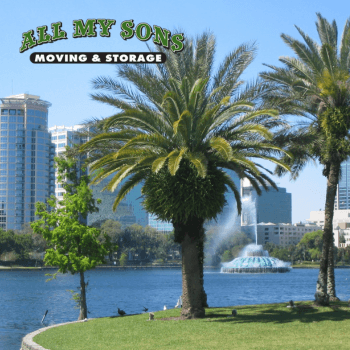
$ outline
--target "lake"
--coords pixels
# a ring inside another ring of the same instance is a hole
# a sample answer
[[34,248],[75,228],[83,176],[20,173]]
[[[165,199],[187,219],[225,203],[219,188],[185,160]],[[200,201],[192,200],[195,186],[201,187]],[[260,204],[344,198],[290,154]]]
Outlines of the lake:
[[[77,320],[79,311],[74,309],[75,303],[71,299],[71,295],[67,290],[77,290],[79,283],[79,275],[58,275],[57,279],[47,282],[45,274],[53,270],[0,270],[0,349],[9,350],[19,350],[22,339],[24,335],[44,326]],[[101,268],[85,273],[89,282],[87,300],[90,318],[117,315],[117,307],[125,310],[127,314],[141,313],[144,306],[151,311],[162,310],[165,304],[169,308],[173,308],[181,294],[181,269],[174,269],[122,270],[110,268]],[[208,295],[208,303],[210,307],[283,302],[291,300],[312,300],[315,292],[318,269],[294,269],[290,272],[278,274],[223,274],[216,270],[205,271],[205,289]],[[350,296],[350,269],[335,269],[337,295],[342,300],[348,300]],[[41,321],[46,310],[49,310],[43,325]]]

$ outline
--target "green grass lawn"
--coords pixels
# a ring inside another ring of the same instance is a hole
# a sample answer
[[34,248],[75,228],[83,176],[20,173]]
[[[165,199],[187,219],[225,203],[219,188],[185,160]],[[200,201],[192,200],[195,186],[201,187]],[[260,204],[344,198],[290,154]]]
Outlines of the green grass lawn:
[[62,326],[48,330],[36,336],[33,340],[46,348],[53,350],[140,349],[267,349],[328,349],[350,349],[350,309],[345,302],[332,303],[331,307],[313,307],[311,302],[296,303],[297,307],[287,309],[286,304],[275,304],[242,306],[234,307],[237,311],[237,317],[229,317],[233,308],[212,308],[206,309],[206,318],[195,320],[159,320],[163,318],[178,317],[181,311],[177,309],[155,312],[155,321],[148,321],[148,313],[134,316],[94,319],[84,323],[79,323]]

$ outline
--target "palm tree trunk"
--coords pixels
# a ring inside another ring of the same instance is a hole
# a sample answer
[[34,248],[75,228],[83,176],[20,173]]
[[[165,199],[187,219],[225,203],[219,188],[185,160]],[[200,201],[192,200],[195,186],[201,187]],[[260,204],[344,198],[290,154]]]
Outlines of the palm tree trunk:
[[199,257],[197,243],[190,235],[186,234],[182,243],[182,298],[183,302],[181,315],[188,319],[193,318],[205,317],[205,311],[202,305],[202,294],[201,271],[201,267],[199,261]]
[[203,265],[201,261],[200,243],[203,239],[204,231],[203,226],[204,220],[197,218],[191,218],[185,223],[173,223],[175,231],[175,241],[180,242],[182,249],[182,310],[181,315],[187,319],[205,317],[205,311],[203,305]]
[[198,240],[197,245],[199,258],[200,270],[200,279],[202,287],[202,306],[205,308],[209,307],[207,301],[207,295],[204,288],[204,237],[205,239],[204,232],[203,233],[199,239]]
[[328,257],[327,278],[327,294],[329,295],[330,301],[339,301],[339,298],[336,297],[335,287],[334,266],[334,244],[333,239],[329,250]]
[[[323,237],[323,241],[322,254],[320,262],[320,268],[317,283],[315,296],[315,300],[316,304],[321,305],[329,305],[329,296],[327,292],[327,280],[328,264],[330,267],[330,269],[334,268],[333,263],[331,265],[329,262],[329,258],[330,246],[333,250],[333,222],[334,204],[336,192],[339,176],[340,166],[340,162],[335,161],[331,163],[329,173],[327,177],[327,189],[326,193],[325,214],[325,219]],[[334,276],[334,270],[333,273]]]
[[80,287],[81,291],[80,296],[80,313],[78,319],[78,320],[82,320],[86,318],[87,318],[87,312],[86,293],[86,286],[84,278],[84,272],[80,272]]

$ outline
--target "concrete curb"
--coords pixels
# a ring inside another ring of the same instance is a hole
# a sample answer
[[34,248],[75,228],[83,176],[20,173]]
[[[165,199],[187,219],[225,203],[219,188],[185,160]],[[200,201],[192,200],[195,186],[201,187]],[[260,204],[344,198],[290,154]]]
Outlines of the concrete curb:
[[47,327],[41,328],[33,332],[26,335],[22,340],[22,342],[20,350],[50,350],[41,346],[33,341],[33,338],[37,335],[51,328],[56,328],[54,327],[62,326],[68,324],[76,323],[87,322],[87,320],[92,320],[93,318],[89,319],[83,320],[77,321],[62,323]]

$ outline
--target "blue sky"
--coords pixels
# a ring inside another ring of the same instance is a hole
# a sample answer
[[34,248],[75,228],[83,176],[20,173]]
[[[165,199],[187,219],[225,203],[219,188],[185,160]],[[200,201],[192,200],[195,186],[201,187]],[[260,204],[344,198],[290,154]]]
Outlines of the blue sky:
[[[32,64],[28,58],[32,52],[138,52],[147,51],[146,45],[135,37],[124,42],[120,36],[120,25],[123,21],[133,19],[135,24],[143,22],[171,30],[175,33],[175,28],[180,28],[193,37],[209,28],[217,38],[216,64],[220,63],[227,54],[243,42],[256,42],[258,47],[258,56],[244,74],[244,79],[249,80],[256,78],[259,72],[266,69],[262,63],[278,65],[278,57],[292,54],[280,38],[280,34],[285,33],[301,40],[294,25],[298,26],[312,38],[317,39],[316,25],[316,11],[320,13],[329,20],[336,19],[340,35],[346,20],[350,15],[349,3],[344,1],[305,1],[297,0],[292,2],[255,0],[251,1],[224,0],[206,1],[178,1],[174,2],[154,1],[72,1],[49,2],[40,0],[31,2],[23,0],[14,1],[2,0],[0,29],[2,34],[0,38],[1,47],[0,60],[0,98],[14,94],[27,93],[37,95],[53,104],[49,111],[49,126],[58,125],[70,126],[94,117],[107,117],[113,113],[113,109],[93,101],[89,96],[93,91],[90,80],[99,76],[114,76],[115,66],[108,64],[89,65],[79,64],[54,64],[46,65]],[[324,209],[326,181],[322,174],[321,166],[309,165],[296,181],[290,182],[288,176],[276,179],[280,186],[292,193],[292,217],[293,223],[309,218],[310,211]],[[51,23],[62,22],[62,29],[67,32],[68,39],[38,46],[23,53],[19,53],[23,33],[43,25],[48,25],[50,34]],[[73,20],[81,19],[86,20],[92,18],[116,19],[116,23],[112,28],[110,38],[101,37],[73,39]]]

